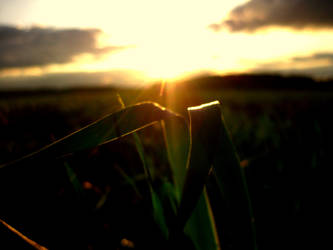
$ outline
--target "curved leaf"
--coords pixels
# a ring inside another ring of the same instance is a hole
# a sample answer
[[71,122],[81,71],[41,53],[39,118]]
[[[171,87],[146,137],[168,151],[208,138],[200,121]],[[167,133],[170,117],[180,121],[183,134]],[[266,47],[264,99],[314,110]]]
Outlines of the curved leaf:
[[219,132],[219,128],[221,124],[219,103],[216,101],[196,107],[188,108],[190,119],[190,130],[191,138],[190,151],[187,166],[187,171],[183,190],[177,217],[174,226],[173,231],[174,237],[181,233],[185,228],[185,232],[188,233],[198,249],[219,249],[219,240],[218,240],[206,192],[202,192],[212,166],[213,160],[219,137],[216,133]]
[[182,118],[176,114],[162,107],[155,103],[149,102],[144,102],[123,109],[117,112],[111,114],[77,131],[43,148],[18,160],[6,164],[0,165],[0,169],[15,165],[22,164],[27,160],[45,157],[60,157],[64,155],[91,148],[95,147],[131,133],[150,125],[155,122],[172,117]]

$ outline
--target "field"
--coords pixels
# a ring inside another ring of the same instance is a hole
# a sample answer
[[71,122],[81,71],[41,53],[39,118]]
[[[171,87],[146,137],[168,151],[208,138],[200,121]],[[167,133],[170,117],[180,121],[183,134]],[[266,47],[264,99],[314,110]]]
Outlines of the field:
[[[320,225],[320,220],[325,220],[328,196],[328,169],[331,165],[332,148],[331,143],[333,137],[331,116],[333,107],[333,92],[298,90],[275,90],[195,89],[183,89],[172,85],[165,87],[161,96],[159,86],[144,90],[85,89],[51,92],[2,94],[0,101],[0,163],[5,163],[19,158],[59,139],[121,108],[119,101],[120,95],[126,106],[142,101],[155,101],[187,117],[186,107],[192,106],[216,100],[220,100],[225,121],[228,127],[245,173],[254,214],[258,249],[300,249],[309,245],[315,247],[324,235]],[[39,181],[46,189],[55,184],[57,189],[45,191],[44,196],[62,193],[63,199],[71,200],[73,196],[70,185],[77,189],[83,188],[88,198],[83,206],[85,211],[77,212],[78,207],[71,207],[67,218],[61,218],[51,213],[40,226],[57,221],[71,221],[69,226],[59,233],[59,238],[68,240],[68,249],[75,243],[77,249],[122,249],[131,248],[133,243],[138,250],[148,236],[151,249],[161,249],[159,236],[154,232],[154,227],[148,219],[149,209],[140,202],[147,189],[143,181],[144,177],[139,165],[140,160],[135,150],[135,144],[132,138],[126,136],[118,141],[103,145],[98,148],[78,153],[68,157],[67,163],[71,166],[66,173],[46,172],[57,162],[50,162],[33,181]],[[167,154],[163,140],[163,134],[159,125],[154,125],[138,132],[150,165],[154,167],[153,178],[155,183],[164,178],[170,178]],[[33,238],[38,242],[57,247],[66,248],[55,241],[56,237],[43,234]],[[21,216],[5,215],[16,227],[20,228],[19,218],[29,218],[28,211],[17,209]],[[235,249],[221,238],[222,249]],[[129,187],[134,179],[139,189],[133,192]],[[23,177],[27,170],[23,170],[14,181],[23,181]],[[76,213],[86,217],[85,223],[79,220],[83,217],[71,218]],[[63,181],[67,175],[75,179],[69,182]],[[69,231],[73,228],[80,230],[75,233]],[[33,237],[35,232],[24,232]],[[75,186],[76,179],[82,184]]]

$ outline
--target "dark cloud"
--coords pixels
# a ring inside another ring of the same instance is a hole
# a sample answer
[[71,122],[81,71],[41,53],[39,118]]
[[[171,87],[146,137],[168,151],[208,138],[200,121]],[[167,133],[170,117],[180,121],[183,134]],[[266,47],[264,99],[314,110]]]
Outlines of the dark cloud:
[[[328,52],[326,53],[316,53],[312,55],[308,56],[299,56],[290,58],[290,62],[282,61],[276,61],[258,64],[256,68],[252,71],[257,73],[270,72],[281,73],[285,74],[304,75],[320,79],[325,78],[333,78],[333,52]],[[318,63],[319,60],[326,60],[325,65],[319,64]]]
[[[261,73],[272,74],[280,74],[289,75],[306,76],[321,80],[322,79],[333,79],[333,67],[331,66],[319,66],[317,67],[311,67],[299,69],[300,68],[279,69],[274,69],[274,67],[263,67],[259,67],[251,71],[252,73],[256,73],[263,74]],[[281,66],[278,64],[276,64],[276,67]],[[270,66],[273,66],[273,64],[270,64]]]
[[293,61],[296,62],[305,62],[321,60],[325,60],[329,61],[332,65],[333,67],[333,53],[318,53],[311,56],[304,56],[302,57],[300,56],[292,58]]
[[97,36],[101,31],[96,29],[61,29],[41,28],[21,29],[9,26],[0,26],[0,69],[18,67],[41,66],[55,63],[59,64],[71,62],[75,56],[85,53],[88,53],[97,56],[110,52],[121,49],[121,47],[114,47],[110,46],[101,48],[96,48]]
[[237,31],[254,31],[260,28],[271,26],[280,26],[298,29],[305,28],[333,28],[333,17],[332,13],[333,7],[333,0],[252,0],[233,9],[230,13],[228,19],[218,24],[213,24],[209,27],[217,32],[225,27],[234,32]]

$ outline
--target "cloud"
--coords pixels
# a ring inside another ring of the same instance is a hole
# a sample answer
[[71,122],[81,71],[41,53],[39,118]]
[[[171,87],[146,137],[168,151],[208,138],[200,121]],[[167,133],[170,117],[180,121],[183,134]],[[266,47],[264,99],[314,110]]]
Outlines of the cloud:
[[320,60],[324,60],[328,61],[333,67],[333,53],[329,53],[330,52],[326,53],[317,53],[310,56],[303,56],[293,57],[292,60],[294,62],[307,62]]
[[[331,66],[317,66],[319,67],[315,67],[301,68],[303,69],[298,68],[280,69],[274,69],[274,67],[264,68],[266,67],[260,67],[256,68],[251,71],[252,73],[263,74],[261,73],[276,74],[293,75],[302,76],[306,76],[320,80],[325,79],[333,79],[333,67]],[[280,65],[276,64],[277,68]],[[269,65],[273,67],[273,64]]]
[[71,62],[75,56],[85,53],[88,53],[97,56],[121,49],[123,47],[115,47],[109,46],[101,48],[96,47],[97,45],[97,35],[102,32],[97,29],[63,29],[41,28],[36,27],[28,29],[22,29],[10,26],[0,26],[0,69],[19,67],[42,66],[50,64],[61,64]]
[[309,28],[333,28],[333,17],[332,13],[333,7],[333,0],[250,0],[250,1],[233,9],[229,14],[228,19],[223,21],[220,23],[210,25],[210,28],[215,31],[219,31],[225,27],[233,32],[240,31],[246,31],[250,32],[262,28],[270,26],[275,26],[288,27],[296,29]]
[[281,73],[283,74],[304,75],[320,79],[327,78],[333,78],[333,52],[322,52],[320,53],[316,53],[312,55],[308,56],[298,56],[290,58],[288,61],[275,61],[263,63],[258,64],[256,68],[252,71],[257,73],[270,72]]

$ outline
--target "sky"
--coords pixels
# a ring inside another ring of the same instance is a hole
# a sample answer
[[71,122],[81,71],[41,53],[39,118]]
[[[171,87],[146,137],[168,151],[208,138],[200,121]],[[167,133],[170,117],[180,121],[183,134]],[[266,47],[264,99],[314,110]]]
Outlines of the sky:
[[333,77],[333,1],[329,0],[171,0],[124,0],[120,1],[106,0],[0,0],[0,87],[37,86],[43,87],[43,84],[61,85],[71,81],[80,84],[142,84],[159,79],[168,80],[199,74],[221,74],[259,72],[279,72],[291,74],[303,74],[318,78]]

